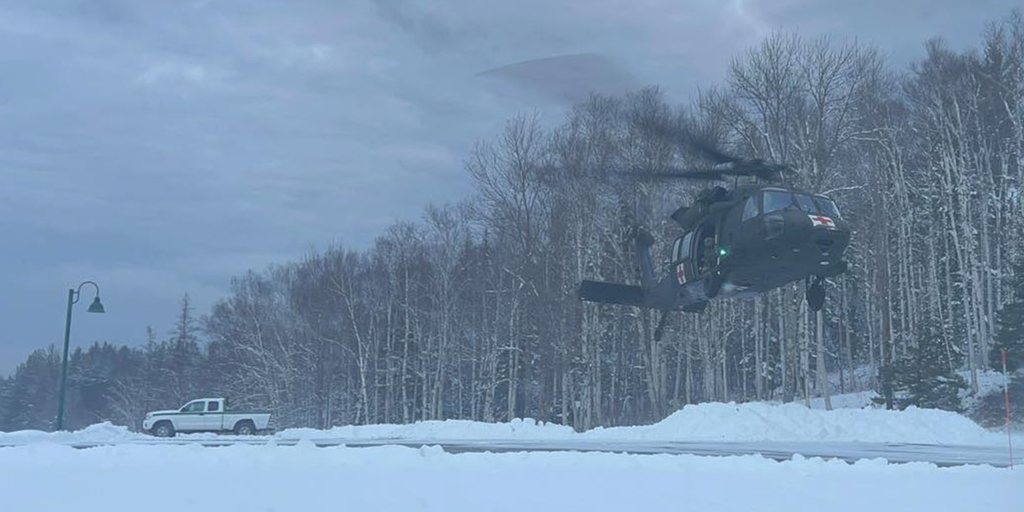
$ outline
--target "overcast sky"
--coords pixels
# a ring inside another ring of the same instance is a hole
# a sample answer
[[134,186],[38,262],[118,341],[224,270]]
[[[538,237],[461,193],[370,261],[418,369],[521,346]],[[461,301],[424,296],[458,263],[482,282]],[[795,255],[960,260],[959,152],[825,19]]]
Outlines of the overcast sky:
[[[170,328],[180,297],[189,292],[200,314],[227,291],[231,276],[299,257],[304,251],[336,242],[363,249],[392,221],[418,219],[425,204],[459,200],[471,192],[462,163],[475,141],[492,137],[511,114],[536,110],[550,123],[557,122],[566,103],[594,89],[615,92],[648,84],[659,84],[673,100],[684,101],[695,88],[722,80],[728,59],[775,29],[797,29],[808,37],[826,32],[875,45],[901,66],[920,56],[925,39],[941,34],[955,49],[975,45],[985,23],[1007,14],[1016,1],[860,0],[685,1],[523,0],[517,2],[365,0],[286,1],[6,0],[0,7],[0,376],[10,372],[31,350],[61,341],[67,288],[89,278],[100,283],[107,315],[85,315],[91,289],[76,310],[71,342],[80,347],[97,340],[139,344],[148,324],[162,337]],[[483,73],[520,61],[578,55]]]

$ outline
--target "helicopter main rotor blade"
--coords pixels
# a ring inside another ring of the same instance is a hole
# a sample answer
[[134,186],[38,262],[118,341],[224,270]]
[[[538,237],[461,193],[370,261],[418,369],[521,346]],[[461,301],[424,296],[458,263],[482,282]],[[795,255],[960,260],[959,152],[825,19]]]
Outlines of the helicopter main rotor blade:
[[670,167],[659,171],[647,171],[643,170],[631,171],[622,171],[615,174],[633,179],[666,181],[673,180],[688,180],[711,181],[721,180],[731,177],[755,177],[770,182],[781,181],[785,176],[796,176],[800,173],[790,166],[777,164],[767,164],[760,162],[730,162],[703,169],[678,169]]
[[615,174],[639,180],[656,180],[660,181],[681,180],[692,180],[711,181],[723,179],[723,171],[715,169],[694,169],[690,170],[682,169],[669,168],[661,171],[647,171],[643,170],[633,171],[622,171]]
[[739,158],[727,154],[696,138],[683,135],[680,140],[700,154],[716,164],[726,164],[740,161]]
[[800,173],[794,168],[787,164],[778,164],[774,165],[765,165],[757,168],[755,173],[759,177],[768,181],[780,181],[785,177],[789,176],[790,177],[798,175]]
[[696,170],[671,170],[647,174],[647,176],[654,179],[665,180],[673,180],[677,179],[688,180],[714,181],[723,179],[724,174],[722,170],[706,169],[700,169]]
[[721,179],[727,176],[748,176],[755,177],[769,181],[779,181],[784,177],[799,174],[793,166],[786,164],[767,163],[760,159],[745,158],[729,154],[716,147],[712,140],[681,126],[675,126],[663,125],[660,130],[661,135],[667,139],[675,141],[707,161],[714,163],[711,171],[702,171],[688,175],[679,175],[680,178],[702,179],[709,180]]
[[739,161],[743,159],[728,154],[717,148],[711,140],[706,136],[695,133],[690,129],[684,126],[674,125],[663,123],[658,127],[657,131],[664,139],[669,140],[681,145],[714,164],[723,164]]

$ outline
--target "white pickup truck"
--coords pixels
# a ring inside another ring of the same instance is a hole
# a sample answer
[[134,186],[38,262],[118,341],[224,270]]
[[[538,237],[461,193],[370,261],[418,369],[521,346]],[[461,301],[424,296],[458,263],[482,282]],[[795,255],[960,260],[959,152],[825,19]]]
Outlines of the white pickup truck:
[[251,435],[268,429],[270,421],[270,412],[257,410],[247,411],[235,411],[227,410],[227,398],[204,398],[191,401],[177,410],[156,411],[147,413],[142,423],[143,429],[158,437],[172,437],[178,432],[232,432],[238,435]]

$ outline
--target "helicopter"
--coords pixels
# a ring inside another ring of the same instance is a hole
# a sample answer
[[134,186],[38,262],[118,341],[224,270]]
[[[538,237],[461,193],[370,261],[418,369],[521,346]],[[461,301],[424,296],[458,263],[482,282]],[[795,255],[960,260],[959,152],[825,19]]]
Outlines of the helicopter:
[[657,281],[650,253],[654,238],[637,225],[632,232],[641,284],[633,285],[583,280],[578,289],[580,299],[591,302],[631,306],[662,311],[654,339],[661,339],[668,313],[674,311],[701,313],[715,298],[749,298],[802,279],[806,284],[805,298],[811,311],[822,310],[825,299],[824,280],[846,272],[849,264],[842,258],[851,238],[850,226],[842,217],[835,202],[826,196],[780,185],[782,177],[797,173],[791,166],[732,156],[711,147],[690,144],[715,164],[711,168],[694,170],[672,170],[646,174],[657,180],[692,180],[717,181],[729,178],[752,177],[761,184],[736,185],[732,190],[717,185],[700,193],[692,205],[679,207],[670,216],[684,231],[673,243],[666,275]]

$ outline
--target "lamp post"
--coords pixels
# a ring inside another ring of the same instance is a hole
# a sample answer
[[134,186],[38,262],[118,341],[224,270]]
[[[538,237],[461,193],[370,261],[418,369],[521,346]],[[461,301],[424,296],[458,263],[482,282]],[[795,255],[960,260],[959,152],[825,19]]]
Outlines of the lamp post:
[[69,289],[64,337],[63,356],[58,402],[58,406],[55,430],[60,431],[63,427],[63,421],[66,387],[70,330],[72,314],[72,306],[79,301],[81,289],[84,285],[89,284],[96,288],[96,295],[87,310],[90,313],[105,313],[104,307],[100,301],[98,285],[94,282],[90,281],[85,281],[78,286],[77,290],[73,288]]

